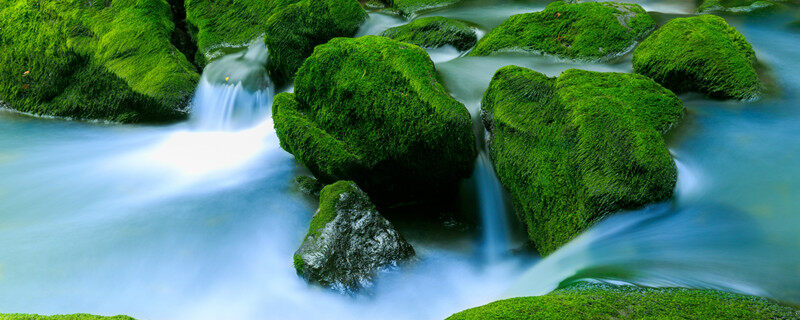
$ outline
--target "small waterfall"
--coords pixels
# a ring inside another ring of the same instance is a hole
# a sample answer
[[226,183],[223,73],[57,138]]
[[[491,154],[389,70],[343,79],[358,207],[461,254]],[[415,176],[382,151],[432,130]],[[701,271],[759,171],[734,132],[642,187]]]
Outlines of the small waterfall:
[[246,49],[229,53],[209,63],[204,70],[192,103],[192,119],[197,129],[208,131],[228,131],[249,128],[266,120],[269,114],[274,90],[274,86],[270,80],[266,70],[267,50],[264,44],[263,39],[259,38],[250,43]]
[[508,254],[510,247],[510,239],[508,222],[506,218],[506,209],[504,201],[502,188],[496,176],[490,160],[488,156],[485,152],[481,152],[478,158],[475,172],[477,193],[482,225],[482,232],[483,244],[482,248],[485,259],[489,262],[496,262]]

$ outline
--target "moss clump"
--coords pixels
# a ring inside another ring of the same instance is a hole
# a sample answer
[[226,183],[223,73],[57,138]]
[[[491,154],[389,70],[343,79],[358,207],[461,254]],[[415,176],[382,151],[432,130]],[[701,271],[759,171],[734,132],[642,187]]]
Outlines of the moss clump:
[[785,1],[774,1],[752,0],[704,0],[697,8],[697,13],[715,13],[719,12],[734,13],[750,13],[752,12],[769,10],[779,8]]
[[630,286],[579,284],[538,297],[521,297],[498,301],[454,314],[447,320],[474,319],[497,320],[558,319],[772,319],[797,319],[800,315],[800,311],[763,298],[735,294],[711,290],[702,290],[678,288],[646,288]]
[[194,66],[171,42],[174,26],[169,5],[164,0],[128,0],[91,2],[82,0],[62,1],[49,0],[37,1],[18,0],[10,2],[0,10],[0,97],[9,107],[25,112],[85,119],[98,119],[124,122],[163,121],[184,117],[186,113],[182,109],[187,105],[199,77]]
[[197,42],[198,50],[197,59],[201,65],[207,60],[219,54],[218,50],[224,47],[239,46],[245,46],[252,40],[264,34],[268,18],[280,9],[299,0],[185,0],[185,4],[187,16],[187,21],[190,25],[190,30]]
[[473,47],[477,41],[477,36],[475,30],[465,23],[457,20],[441,17],[429,17],[415,20],[405,25],[391,28],[380,34],[382,36],[428,48],[437,48],[446,45],[451,45],[461,51],[465,51]]
[[633,67],[636,72],[650,77],[675,92],[697,91],[715,98],[751,99],[757,97],[761,89],[761,85],[754,67],[756,56],[751,46],[743,36],[721,18],[713,15],[701,15],[694,17],[673,19],[642,42],[634,52],[632,61]]
[[672,93],[646,77],[633,74],[592,72],[570,69],[557,78],[549,78],[538,72],[515,66],[507,66],[496,72],[483,98],[482,105],[484,123],[490,134],[489,150],[500,181],[515,199],[517,215],[527,225],[529,237],[542,255],[549,254],[584,230],[595,220],[609,213],[667,199],[672,195],[677,175],[675,166],[662,136],[682,118],[684,111],[681,101]]
[[298,189],[303,193],[314,198],[318,198],[322,188],[325,186],[316,179],[316,178],[308,176],[299,176],[295,178],[295,183]]
[[292,78],[303,62],[312,53],[315,46],[325,43],[335,37],[350,37],[356,34],[360,26],[368,18],[366,13],[357,0],[305,0],[287,6],[271,16],[266,25],[265,41],[270,52],[270,56],[267,66],[274,78],[281,79]]
[[640,5],[609,2],[592,2],[568,4],[559,0],[548,5],[543,11],[514,15],[501,24],[480,40],[470,55],[483,56],[501,52],[521,51],[540,54],[550,54],[573,59],[600,59],[620,55],[631,50],[636,41],[642,38],[655,27],[655,22]]
[[424,50],[417,46],[377,36],[366,36],[357,39],[337,38],[327,44],[318,46],[298,71],[295,81],[295,93],[284,93],[276,96],[273,107],[273,117],[277,133],[283,148],[292,154],[323,182],[330,183],[339,180],[354,180],[377,201],[398,201],[433,197],[449,190],[461,179],[470,176],[476,154],[469,113],[464,106],[449,95],[440,81],[433,64]]
[[403,16],[412,16],[418,12],[424,10],[437,8],[444,7],[460,2],[460,0],[384,0],[387,2],[396,10]]
[[121,315],[113,316],[99,316],[87,314],[56,315],[46,316],[42,315],[30,314],[0,314],[0,320],[136,320],[130,317]]
[[[342,202],[341,194],[360,194],[362,192],[353,181],[338,181],[334,183],[326,186],[320,191],[320,200],[318,209],[310,222],[308,232],[306,237],[313,237],[315,240],[319,235],[321,230],[330,222],[335,218],[339,211],[339,207],[359,207],[372,206],[368,199],[360,197],[348,197],[346,202]],[[298,259],[295,255],[295,265]],[[354,201],[359,203],[352,203]]]

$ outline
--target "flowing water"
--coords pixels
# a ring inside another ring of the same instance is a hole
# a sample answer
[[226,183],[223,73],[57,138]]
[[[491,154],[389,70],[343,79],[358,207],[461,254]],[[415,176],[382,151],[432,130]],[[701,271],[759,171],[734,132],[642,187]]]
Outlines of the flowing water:
[[[263,71],[266,54],[258,45],[234,49],[208,66],[199,85],[189,122],[166,126],[123,125],[36,118],[0,110],[0,312],[127,314],[142,319],[286,319],[315,318],[440,319],[454,312],[504,297],[543,294],[573,279],[588,278],[641,284],[716,288],[768,296],[790,303],[800,303],[800,214],[800,139],[800,67],[796,63],[800,37],[785,25],[795,17],[779,14],[763,18],[727,18],[750,40],[779,91],[756,102],[711,101],[696,95],[681,96],[690,112],[683,124],[668,139],[680,172],[674,200],[610,217],[544,260],[522,251],[521,231],[483,150],[472,179],[465,181],[461,200],[449,210],[477,213],[476,227],[447,218],[433,218],[421,224],[399,222],[395,223],[416,249],[420,260],[405,268],[381,274],[374,286],[354,298],[311,286],[296,276],[290,259],[305,233],[316,204],[293,190],[292,177],[305,172],[279,145],[269,116],[271,97],[277,92]],[[465,103],[476,120],[476,135],[484,136],[477,123],[481,98],[496,68],[513,63],[555,76],[567,68],[631,72],[629,57],[613,63],[579,63],[544,57],[509,56],[481,58],[464,57],[450,47],[430,51],[452,95]],[[512,14],[541,10],[545,1],[466,1],[458,6],[420,14],[424,16],[442,15],[470,21],[483,34]],[[661,20],[693,11],[693,1],[639,1]],[[398,17],[373,12],[360,34],[374,34],[404,22]]]

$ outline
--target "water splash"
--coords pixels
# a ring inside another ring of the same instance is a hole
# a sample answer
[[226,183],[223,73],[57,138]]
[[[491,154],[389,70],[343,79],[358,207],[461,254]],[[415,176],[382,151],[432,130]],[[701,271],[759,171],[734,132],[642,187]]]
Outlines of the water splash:
[[213,61],[205,68],[191,105],[193,122],[199,130],[214,131],[228,131],[251,127],[266,120],[268,116],[274,92],[274,86],[270,80],[266,68],[267,50],[262,39],[256,39],[244,50],[230,53]]

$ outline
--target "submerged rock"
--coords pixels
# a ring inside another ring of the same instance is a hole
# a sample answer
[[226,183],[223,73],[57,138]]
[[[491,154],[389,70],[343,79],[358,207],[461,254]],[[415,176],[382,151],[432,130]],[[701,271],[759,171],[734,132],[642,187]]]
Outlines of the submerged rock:
[[97,119],[124,122],[149,122],[175,120],[186,117],[186,109],[199,77],[196,68],[171,41],[176,30],[168,2],[155,0],[127,0],[88,2],[68,2],[51,0],[37,1],[15,0],[0,8],[0,98],[8,107],[28,113],[86,119]]
[[295,81],[295,93],[283,93],[276,96],[273,108],[273,120],[282,147],[293,155],[324,183],[345,180],[355,181],[375,200],[381,202],[394,202],[431,199],[454,190],[461,179],[470,176],[476,154],[470,116],[465,106],[451,97],[440,81],[433,64],[425,51],[417,46],[377,36],[367,36],[355,39],[337,38],[327,44],[319,46],[298,71]]
[[324,185],[317,180],[316,178],[308,176],[299,176],[295,178],[295,183],[299,191],[307,195],[315,198],[319,198],[320,193]]
[[368,18],[366,13],[357,0],[303,0],[285,7],[271,17],[266,25],[265,41],[270,53],[267,66],[275,79],[291,79],[307,57],[311,55],[315,46],[325,43],[336,37],[351,37],[356,34],[360,26]]
[[748,296],[718,291],[678,288],[648,288],[632,286],[617,286],[601,284],[577,284],[563,289],[559,289],[546,295],[534,297],[521,297],[498,301],[454,314],[447,320],[476,319],[490,320],[495,319],[511,320],[544,319],[741,319],[800,319],[800,310],[758,297]]
[[638,207],[648,203],[665,200],[672,196],[677,176],[676,168],[662,135],[675,126],[685,113],[682,103],[674,94],[647,77],[634,74],[593,72],[571,69],[554,78],[522,67],[508,66],[497,70],[482,100],[483,121],[489,132],[488,146],[499,179],[515,200],[517,214],[526,225],[530,238],[541,255],[549,254],[576,236],[597,219],[622,209]]
[[542,12],[526,13],[512,16],[481,39],[470,55],[482,56],[506,52],[524,52],[538,54],[549,54],[574,59],[601,59],[621,55],[631,50],[636,42],[642,38],[655,27],[655,22],[640,5],[610,2],[593,2],[568,4],[561,1],[550,3]]
[[756,60],[755,52],[743,36],[721,18],[713,15],[702,15],[694,17],[673,19],[644,40],[634,52],[632,62],[635,72],[648,76],[675,92],[696,91],[717,98],[751,99],[757,97],[761,89],[761,85],[754,67]]
[[418,19],[404,25],[388,29],[380,34],[382,36],[428,48],[437,48],[446,45],[451,45],[461,51],[465,51],[473,47],[477,41],[477,35],[474,29],[462,21],[441,17],[428,17]]
[[294,267],[300,276],[310,281],[345,292],[354,291],[369,285],[376,273],[382,269],[395,266],[400,262],[413,257],[414,250],[393,227],[390,222],[380,215],[366,194],[355,183],[348,181],[340,181],[322,188],[319,208],[313,217],[306,237],[294,256]]

